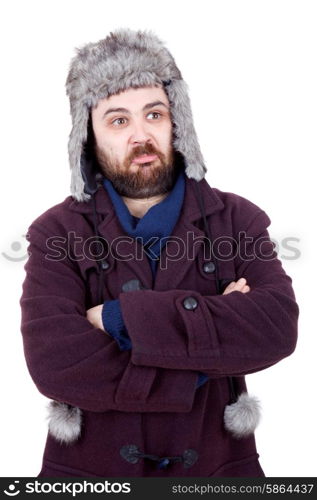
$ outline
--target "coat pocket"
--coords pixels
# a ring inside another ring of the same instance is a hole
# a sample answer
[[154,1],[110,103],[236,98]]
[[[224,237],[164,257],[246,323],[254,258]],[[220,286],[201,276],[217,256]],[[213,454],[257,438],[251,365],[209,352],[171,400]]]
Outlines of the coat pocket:
[[63,465],[54,463],[49,460],[45,459],[43,462],[41,471],[37,477],[100,477],[95,474],[78,469],[73,468]]
[[244,459],[225,463],[215,471],[211,474],[208,475],[208,477],[265,477],[264,473],[258,459],[260,455],[256,454],[251,456]]

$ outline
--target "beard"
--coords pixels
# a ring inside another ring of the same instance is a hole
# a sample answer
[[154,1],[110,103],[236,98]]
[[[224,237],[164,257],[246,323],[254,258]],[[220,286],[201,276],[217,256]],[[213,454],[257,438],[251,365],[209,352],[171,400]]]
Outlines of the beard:
[[[94,151],[100,170],[105,177],[111,181],[119,195],[131,198],[145,198],[169,192],[173,187],[179,172],[179,168],[175,158],[173,146],[170,144],[167,156],[150,144],[146,144],[143,146],[137,146],[123,162],[114,159],[94,143]],[[131,171],[131,164],[135,157],[145,154],[155,154],[159,158],[150,163],[138,164],[136,171]],[[150,165],[150,171],[144,172],[142,165],[146,166]]]

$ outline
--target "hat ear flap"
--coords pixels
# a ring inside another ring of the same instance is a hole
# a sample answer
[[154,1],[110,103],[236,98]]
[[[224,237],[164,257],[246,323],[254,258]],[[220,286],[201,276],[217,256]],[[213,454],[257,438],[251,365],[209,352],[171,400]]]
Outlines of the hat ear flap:
[[90,194],[86,194],[85,189],[85,183],[82,174],[82,163],[86,164],[85,145],[87,140],[88,130],[89,110],[87,106],[83,106],[80,101],[74,101],[72,112],[73,114],[73,126],[69,137],[68,146],[69,161],[71,168],[71,192],[73,197],[78,201],[88,201],[90,198]]
[[187,86],[184,80],[172,80],[165,85],[165,90],[168,96],[171,107],[172,120],[174,124],[174,148],[182,154],[185,160],[185,172],[188,177],[200,181],[204,176],[207,169],[200,149],[196,132],[194,127],[190,101],[188,94]]

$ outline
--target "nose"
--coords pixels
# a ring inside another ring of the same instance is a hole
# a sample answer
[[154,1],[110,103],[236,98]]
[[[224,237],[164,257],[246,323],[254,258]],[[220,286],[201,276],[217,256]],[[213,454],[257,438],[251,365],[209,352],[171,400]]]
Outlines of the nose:
[[138,144],[143,144],[149,141],[150,137],[150,135],[147,129],[147,124],[144,123],[140,121],[135,121],[133,125],[133,127],[130,139],[131,143],[135,145]]

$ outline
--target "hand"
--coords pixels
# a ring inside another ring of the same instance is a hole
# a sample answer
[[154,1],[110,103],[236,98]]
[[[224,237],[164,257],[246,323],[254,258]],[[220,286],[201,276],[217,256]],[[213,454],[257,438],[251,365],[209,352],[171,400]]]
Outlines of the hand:
[[96,306],[95,306],[91,308],[86,311],[86,316],[89,322],[96,328],[98,328],[102,330],[106,333],[103,326],[102,317],[101,313],[102,313],[103,304],[100,305]]
[[236,282],[234,281],[229,284],[225,289],[223,293],[223,295],[228,294],[234,291],[239,291],[243,293],[246,293],[250,291],[250,287],[245,283],[247,283],[245,278],[241,278]]

